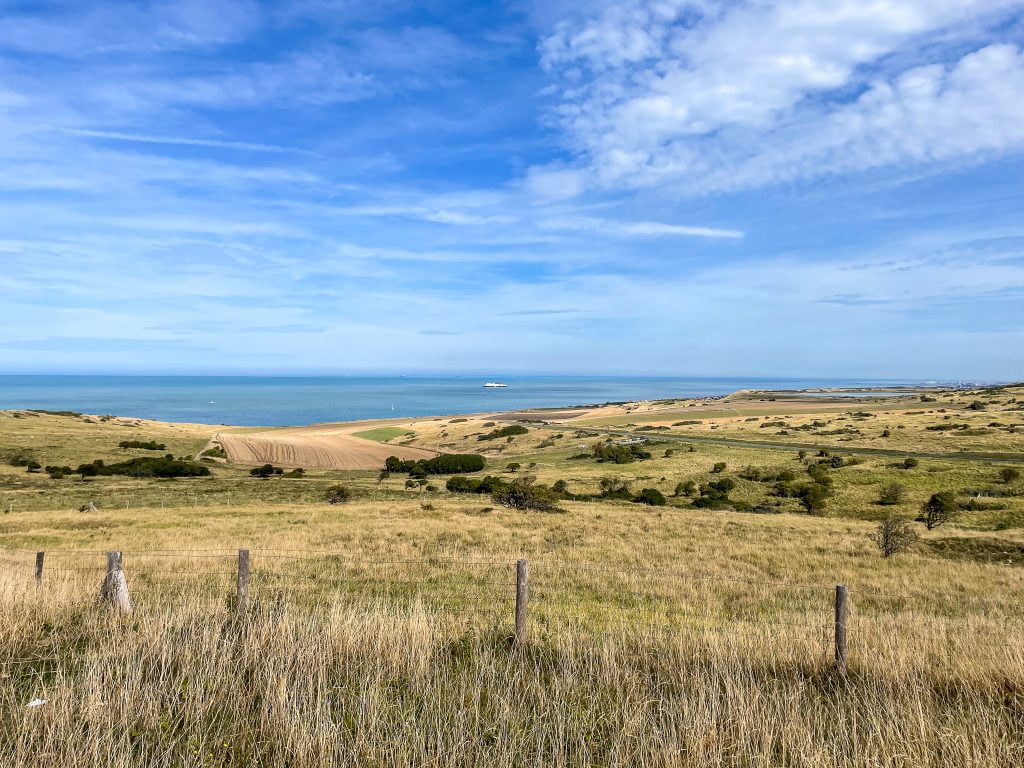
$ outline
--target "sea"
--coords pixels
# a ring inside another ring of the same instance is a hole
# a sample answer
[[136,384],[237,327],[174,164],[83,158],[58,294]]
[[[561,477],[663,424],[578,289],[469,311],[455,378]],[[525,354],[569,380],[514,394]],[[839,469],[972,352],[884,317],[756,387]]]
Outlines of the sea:
[[[0,409],[36,409],[134,417],[166,421],[247,426],[290,426],[329,422],[400,417],[440,416],[492,411],[552,408],[636,400],[722,396],[741,389],[787,390],[812,388],[914,386],[923,382],[906,380],[883,380],[788,378],[598,376],[521,376],[489,377],[474,375],[423,376],[339,376],[319,377],[54,375],[0,375]],[[506,388],[483,388],[489,380],[507,384]]]

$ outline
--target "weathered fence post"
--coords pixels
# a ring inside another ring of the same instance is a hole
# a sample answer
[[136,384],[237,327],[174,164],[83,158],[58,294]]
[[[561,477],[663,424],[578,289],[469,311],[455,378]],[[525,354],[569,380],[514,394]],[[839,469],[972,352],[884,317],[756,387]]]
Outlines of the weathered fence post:
[[45,554],[42,550],[36,553],[35,564],[35,570],[34,575],[37,582],[42,581],[44,562]]
[[526,559],[519,559],[516,563],[516,587],[515,610],[515,643],[520,646],[525,643],[526,633],[528,589],[528,564]]
[[837,670],[842,674],[846,674],[847,662],[847,631],[848,609],[848,589],[846,585],[836,585],[835,600],[835,617],[834,621],[835,635],[835,660]]
[[248,549],[239,549],[238,554],[237,581],[236,594],[236,611],[241,614],[246,610],[248,598],[249,572],[250,554]]
[[102,597],[107,601],[119,612],[127,614],[132,613],[132,606],[126,581],[123,570],[122,553],[118,551],[109,551],[107,555],[107,570],[101,593]]

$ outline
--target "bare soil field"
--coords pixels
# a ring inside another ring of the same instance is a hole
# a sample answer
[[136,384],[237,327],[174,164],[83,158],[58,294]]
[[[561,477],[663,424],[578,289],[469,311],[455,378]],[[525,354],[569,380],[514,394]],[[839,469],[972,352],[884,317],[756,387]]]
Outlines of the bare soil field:
[[310,469],[380,469],[388,456],[397,456],[402,459],[418,459],[434,457],[436,451],[378,442],[353,436],[352,432],[365,428],[366,423],[339,425],[320,425],[242,433],[221,432],[213,439],[222,446],[231,462],[256,465],[269,463],[288,468],[299,467]]

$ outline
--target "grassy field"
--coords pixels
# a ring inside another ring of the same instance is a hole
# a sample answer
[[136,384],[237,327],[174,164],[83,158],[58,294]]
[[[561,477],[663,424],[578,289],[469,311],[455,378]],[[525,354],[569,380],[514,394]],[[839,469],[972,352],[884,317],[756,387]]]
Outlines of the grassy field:
[[353,432],[352,436],[383,443],[387,442],[399,437],[403,437],[412,433],[407,430],[396,427],[380,427],[376,428]]
[[[958,423],[1013,423],[1021,391],[939,394],[924,415],[900,400],[862,405],[742,400],[752,415],[737,417],[719,403],[655,403],[591,410],[579,421],[529,426],[526,435],[480,440],[511,421],[484,416],[395,422],[424,449],[484,453],[489,474],[547,485],[563,479],[569,489],[553,511],[506,509],[486,495],[448,493],[442,476],[408,488],[405,474],[328,470],[263,480],[219,459],[205,461],[213,476],[171,480],[119,476],[56,478],[4,464],[0,474],[0,760],[4,765],[149,766],[353,765],[1016,766],[1024,761],[1024,621],[1018,603],[1024,581],[1024,482],[999,476],[1006,463],[924,460],[909,468],[893,457],[861,456],[843,442],[825,508],[812,516],[754,476],[790,470],[805,478],[808,463],[830,459],[779,448],[657,442],[662,421],[674,435],[707,431],[764,440],[764,420],[826,425],[795,430],[803,442],[820,439],[834,457],[837,424],[888,424],[891,444],[910,448],[947,414]],[[0,414],[0,454],[36,456],[42,465],[69,465],[164,453],[117,447],[120,440],[157,440],[174,456],[195,456],[208,445],[216,428],[76,415]],[[949,490],[967,510],[931,532],[912,522],[920,538],[907,552],[884,559],[871,540],[878,519],[893,513],[911,520],[931,493]],[[645,424],[651,458],[624,464],[597,463],[591,449],[609,437],[587,433],[588,425],[630,429]],[[136,612],[120,618],[96,602],[106,549],[121,548]],[[849,673],[839,676],[832,662],[833,594],[836,583],[850,585]],[[521,648],[511,645],[514,561],[530,561],[529,641]],[[674,487],[732,478],[731,509],[699,509]],[[598,497],[602,477],[664,492],[665,507]],[[241,546],[252,550],[251,603],[244,617],[234,612],[235,551]],[[1020,437],[1003,426],[963,438],[980,450],[1014,454]],[[326,504],[327,488],[342,483],[352,492],[347,504]],[[880,491],[895,482],[904,487],[898,504],[879,505]],[[32,579],[35,551],[47,551],[43,581]]]

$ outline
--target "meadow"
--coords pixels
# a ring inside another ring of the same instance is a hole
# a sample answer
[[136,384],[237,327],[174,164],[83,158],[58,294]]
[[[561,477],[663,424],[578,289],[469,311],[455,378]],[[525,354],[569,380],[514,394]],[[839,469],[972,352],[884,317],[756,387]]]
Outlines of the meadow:
[[[370,439],[436,452],[483,453],[488,465],[480,474],[565,490],[551,510],[509,509],[486,495],[447,492],[445,476],[414,477],[375,470],[307,469],[302,477],[259,477],[211,452],[208,477],[50,476],[6,463],[0,470],[0,757],[5,765],[293,765],[1012,766],[1024,763],[1024,619],[1019,608],[1024,560],[1024,482],[1003,475],[1019,456],[1020,388],[932,394],[874,402],[800,402],[746,394],[716,402],[682,401],[608,406],[530,422],[505,414],[397,421]],[[0,454],[36,457],[44,467],[165,453],[118,446],[121,441],[156,442],[181,459],[213,449],[219,428],[89,416],[6,412],[0,416]],[[814,515],[758,477],[790,471],[800,480],[816,462],[829,462],[830,496]],[[108,549],[121,549],[135,613],[120,616],[96,600]],[[907,551],[884,558],[871,539],[880,518],[906,518],[919,536]],[[529,608],[526,643],[511,642],[515,562],[529,561]],[[849,586],[848,664],[844,675],[834,664],[834,589]],[[620,431],[645,436],[646,457],[620,464],[595,460],[594,445],[616,444]],[[913,521],[926,499],[950,490],[964,509],[933,531]],[[728,503],[717,509],[694,507],[697,493],[675,495],[679,484],[706,485],[724,477],[733,481]],[[663,507],[599,495],[607,478],[663,492]],[[251,550],[251,599],[243,613],[235,605],[236,550]],[[903,487],[898,502],[880,505],[880,492],[894,483]],[[329,504],[326,493],[340,483],[350,491],[345,503]],[[526,433],[480,439],[516,422]],[[42,580],[34,579],[35,551],[47,552]],[[802,456],[783,430],[816,447]],[[928,430],[943,422],[969,425],[951,430]],[[872,445],[894,455],[857,454]],[[712,434],[735,444],[699,442]]]

